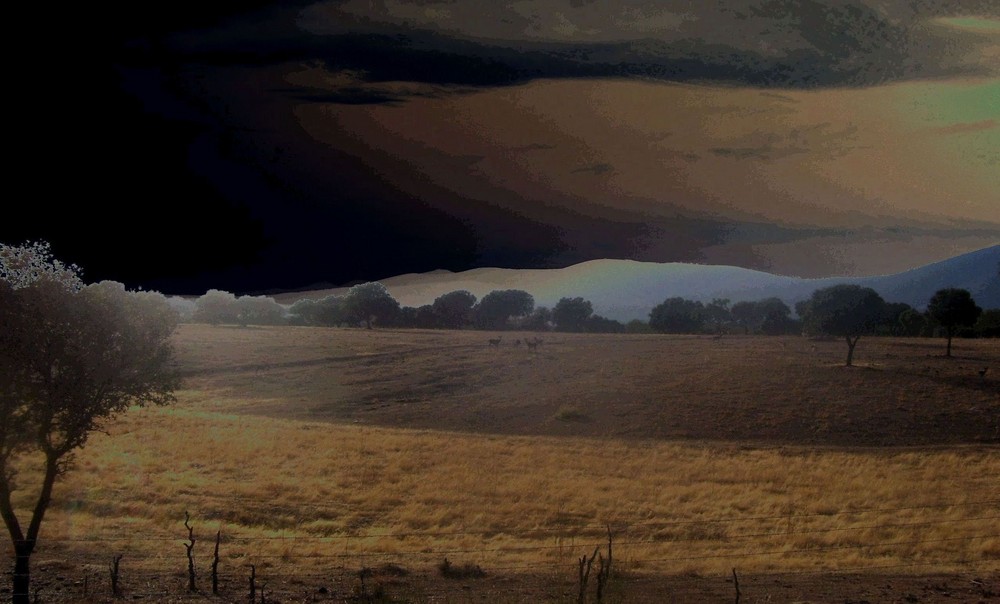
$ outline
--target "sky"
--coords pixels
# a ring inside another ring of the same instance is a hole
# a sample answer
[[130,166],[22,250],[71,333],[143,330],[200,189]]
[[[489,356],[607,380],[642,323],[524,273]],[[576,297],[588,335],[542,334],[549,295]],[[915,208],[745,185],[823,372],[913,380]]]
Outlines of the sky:
[[199,294],[211,288],[250,293],[358,283],[406,273],[486,267],[555,268],[599,258],[731,265],[802,277],[859,276],[892,273],[1000,243],[1000,5],[991,0],[819,0],[661,1],[525,0],[485,3],[472,0],[183,1],[62,7],[24,3],[10,17],[30,32],[10,66],[10,191],[0,242],[47,239],[59,258],[82,266],[86,280],[110,279],[171,294]]

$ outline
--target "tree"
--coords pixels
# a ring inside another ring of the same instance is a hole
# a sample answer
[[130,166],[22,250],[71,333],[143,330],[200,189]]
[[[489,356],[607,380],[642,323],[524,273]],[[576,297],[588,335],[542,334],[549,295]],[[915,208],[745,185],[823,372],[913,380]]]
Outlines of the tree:
[[338,326],[349,321],[350,317],[346,305],[344,296],[330,295],[316,301],[314,317],[315,324],[327,326]]
[[761,323],[760,328],[761,333],[768,335],[786,335],[799,333],[801,330],[801,323],[790,317],[790,309],[786,307],[784,312],[773,309],[769,311]]
[[702,331],[705,320],[705,313],[703,303],[684,299],[680,297],[673,297],[666,300],[651,310],[649,324],[652,329],[664,333],[694,333]]
[[465,290],[458,290],[441,295],[433,301],[432,308],[440,325],[447,328],[460,329],[469,323],[472,315],[472,310],[476,303],[476,296]]
[[721,332],[724,327],[732,322],[733,318],[730,308],[730,300],[726,298],[714,298],[710,303],[705,306],[705,318],[707,323],[711,325],[714,332]]
[[[128,292],[121,284],[110,282],[84,286],[76,267],[68,267],[52,257],[48,244],[28,244],[21,246],[0,245],[0,512],[14,547],[13,603],[29,603],[30,562],[57,478],[70,469],[75,451],[85,444],[89,435],[132,405],[163,404],[171,401],[179,380],[172,367],[172,351],[169,340],[178,318],[159,293]],[[38,467],[41,474],[35,503],[27,518],[13,505],[12,493],[17,490],[17,468]],[[26,458],[38,464],[15,463]]]
[[885,314],[885,302],[877,292],[870,288],[845,284],[815,290],[810,299],[796,306],[807,329],[821,333],[845,338],[848,348],[846,366],[852,366],[854,350],[861,335],[872,333],[881,322]]
[[309,298],[302,298],[293,303],[289,308],[289,322],[294,325],[318,325],[317,316],[319,308],[317,301]]
[[552,311],[543,305],[534,309],[531,314],[522,321],[521,326],[524,329],[539,331],[547,331],[551,328],[552,318]]
[[908,308],[899,314],[897,318],[898,328],[899,335],[912,337],[919,336],[923,331],[927,323],[926,317],[916,309]]
[[[771,335],[775,335],[779,333],[788,333],[795,328],[795,324],[791,317],[791,309],[780,299],[776,297],[771,297],[755,301],[742,301],[732,306],[730,312],[734,320],[744,328],[745,333],[758,332],[762,331]],[[768,325],[765,331],[765,321]]]
[[886,302],[883,316],[879,330],[879,335],[891,335],[898,336],[905,335],[904,326],[901,317],[915,310],[908,304],[900,302]]
[[569,298],[564,297],[559,300],[552,311],[552,318],[558,331],[575,332],[580,332],[585,331],[588,321],[593,314],[593,308],[591,302],[586,300],[581,297]]
[[343,299],[344,310],[347,316],[356,321],[364,321],[367,329],[372,329],[372,322],[381,320],[391,324],[393,316],[400,310],[400,305],[389,293],[385,286],[378,282],[370,282],[351,287],[345,295]]
[[982,312],[974,327],[978,337],[1000,337],[1000,309],[989,309]]
[[585,327],[585,331],[591,333],[625,333],[625,325],[616,320],[604,317],[600,315],[595,314],[587,318]]
[[974,325],[983,311],[975,302],[968,290],[952,288],[938,290],[932,297],[928,304],[927,313],[930,318],[944,327],[946,331],[947,343],[946,357],[951,357],[951,347],[952,339],[957,329],[964,326],[970,327]]
[[226,291],[211,289],[195,301],[196,307],[192,317],[193,322],[215,324],[236,324],[239,320],[240,309],[235,295]]
[[237,320],[240,325],[274,325],[281,324],[285,317],[285,309],[272,298],[263,296],[241,296],[236,300],[238,313]]
[[474,309],[474,318],[478,327],[486,329],[505,329],[511,319],[527,317],[531,314],[534,308],[534,298],[528,293],[522,290],[493,290],[483,297]]

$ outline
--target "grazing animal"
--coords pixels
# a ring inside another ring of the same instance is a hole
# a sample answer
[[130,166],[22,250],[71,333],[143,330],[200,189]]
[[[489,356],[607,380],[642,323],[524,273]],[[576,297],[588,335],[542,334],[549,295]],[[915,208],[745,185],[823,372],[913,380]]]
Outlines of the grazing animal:
[[489,339],[489,346],[494,347],[499,347],[501,343],[502,339],[502,335],[501,337],[494,339]]
[[515,348],[516,347],[519,347],[521,343],[521,341],[520,339],[516,339],[514,343]]
[[535,351],[541,341],[536,338],[532,340],[525,340],[525,343],[529,350]]
[[984,367],[984,368],[978,371],[978,375],[982,378],[984,378],[987,373],[989,369],[989,367]]

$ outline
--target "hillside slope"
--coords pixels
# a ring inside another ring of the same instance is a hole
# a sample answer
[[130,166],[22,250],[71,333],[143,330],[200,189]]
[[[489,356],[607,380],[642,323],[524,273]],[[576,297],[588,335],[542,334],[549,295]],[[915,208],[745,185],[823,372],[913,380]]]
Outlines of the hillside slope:
[[[438,296],[454,290],[468,290],[479,298],[496,289],[521,289],[533,294],[537,305],[552,307],[561,297],[582,297],[592,302],[596,313],[619,320],[646,319],[651,308],[667,298],[677,296],[707,302],[715,298],[728,298],[733,302],[777,296],[790,305],[811,295],[816,289],[842,283],[857,283],[874,289],[889,301],[903,302],[922,309],[936,290],[947,287],[967,288],[983,308],[1000,308],[1000,244],[901,273],[876,277],[808,279],[795,278],[735,267],[676,263],[655,263],[607,259],[590,261],[559,269],[520,270],[516,269],[482,268],[455,273],[444,271],[396,276],[381,281],[402,305],[413,306],[429,304]],[[341,288],[281,295],[278,299],[287,303],[300,298],[318,298],[347,291]]]

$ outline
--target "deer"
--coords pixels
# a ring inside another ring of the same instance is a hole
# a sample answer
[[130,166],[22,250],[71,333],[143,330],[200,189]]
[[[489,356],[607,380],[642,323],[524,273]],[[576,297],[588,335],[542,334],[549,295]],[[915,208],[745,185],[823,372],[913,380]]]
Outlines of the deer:
[[489,344],[489,346],[494,347],[499,347],[501,343],[503,335],[498,338],[494,339],[490,339],[488,340]]

